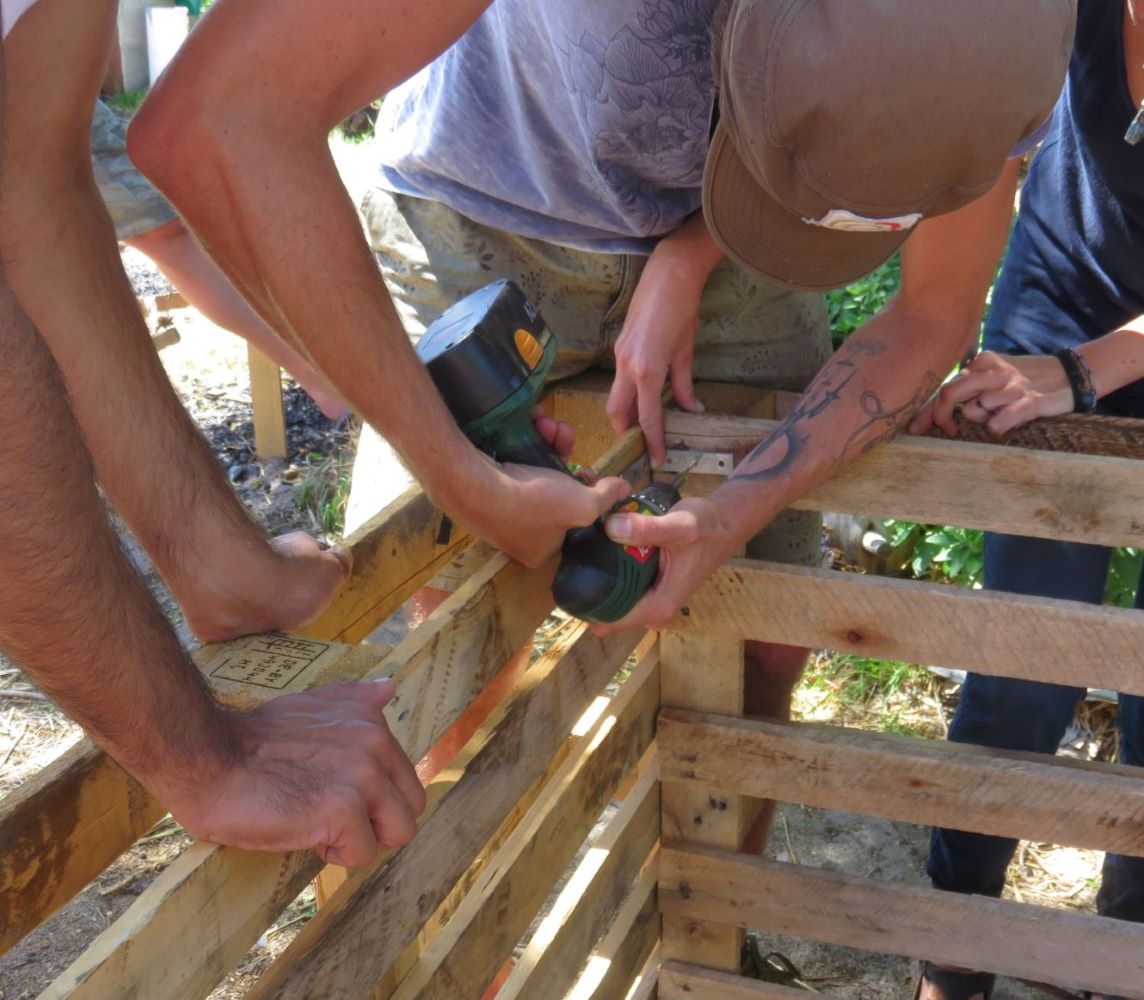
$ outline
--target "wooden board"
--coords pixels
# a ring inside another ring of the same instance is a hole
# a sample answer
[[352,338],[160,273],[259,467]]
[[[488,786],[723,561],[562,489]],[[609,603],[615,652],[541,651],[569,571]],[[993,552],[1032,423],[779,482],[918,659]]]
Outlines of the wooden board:
[[926,825],[1144,856],[1144,768],[1093,763],[818,725],[736,719],[666,708],[660,715],[659,743],[664,781],[679,781],[760,797]]
[[436,574],[451,563],[473,542],[473,537],[455,526],[415,485],[360,527],[344,543],[353,556],[353,571],[331,604],[317,619],[301,630],[300,634],[357,643],[366,636]]
[[885,882],[764,860],[715,849],[666,843],[661,856],[660,906],[663,912],[698,920],[733,920],[753,928],[877,952],[909,956],[1114,995],[1132,995],[1144,980],[1144,925],[1008,901],[943,892],[918,886]]
[[567,995],[566,1000],[623,1000],[636,986],[636,980],[643,975],[650,956],[656,949],[660,936],[660,922],[656,891],[656,880],[658,876],[658,849],[645,862],[639,879],[629,894],[611,926],[593,951],[582,974]]
[[653,748],[641,763],[642,773],[632,790],[575,870],[537,929],[497,995],[497,1000],[562,1000],[584,966],[593,947],[614,920],[626,896],[638,878],[642,865],[659,839],[659,781]]
[[806,1000],[808,993],[804,990],[748,979],[731,974],[675,962],[664,962],[659,971],[659,1000]]
[[361,878],[352,878],[308,925],[258,983],[250,998],[306,998],[322,994],[362,996],[381,978],[429,918],[519,796],[542,773],[551,754],[561,744],[579,716],[635,648],[641,636],[631,631],[602,640],[580,625],[539,660],[522,679],[502,717],[473,738],[484,742],[462,777],[446,774],[433,785],[450,784],[422,823],[417,837],[396,855]]
[[258,457],[262,460],[285,457],[287,449],[281,368],[252,343],[247,341],[247,349],[255,448]]
[[[802,508],[946,524],[1108,545],[1144,545],[1144,520],[1137,515],[1144,501],[1144,463],[1130,459],[1032,451],[993,445],[904,436],[879,445],[791,506]],[[667,412],[666,428],[669,439],[681,446],[706,451],[743,451],[779,426],[773,421]]]
[[[744,703],[743,643],[739,639],[694,633],[687,635],[670,631],[660,634],[662,700],[665,705],[686,705],[726,715],[742,715]],[[665,782],[662,791],[662,829],[664,837],[735,849],[740,848],[755,813],[743,798],[709,786]],[[662,952],[665,959],[676,959],[719,969],[738,970],[743,939],[742,932],[736,927],[682,919],[669,915],[664,917]]]
[[[630,676],[579,749],[554,776],[543,793],[500,851],[486,866],[480,879],[395,993],[396,1000],[453,1000],[458,997],[480,997],[490,984],[594,826],[625,774],[638,763],[653,740],[658,703],[658,671],[651,661]],[[641,791],[641,798],[624,811],[625,822],[638,815],[643,824],[632,878],[657,837],[658,797],[653,768]],[[591,938],[580,957],[584,957],[598,935]]]
[[[167,813],[146,790],[86,738],[0,802],[0,952],[7,949],[64,904]],[[236,707],[250,707],[275,696],[320,684],[362,677],[382,660],[390,647],[355,648],[309,640],[303,642],[275,633],[204,647],[191,655],[225,701]]]
[[[322,866],[308,851],[287,855],[261,854],[202,844],[196,845],[151,884],[138,900],[52,985],[50,995],[102,998],[112,989],[135,990],[140,997],[196,997],[209,991]],[[370,676],[396,676],[399,694],[385,711],[390,727],[412,759],[419,759],[503,663],[536,628],[552,605],[546,582],[553,566],[530,572],[499,554],[465,586],[449,597],[420,628],[377,664]],[[146,956],[169,953],[177,940],[181,961],[162,964],[147,961]]]
[[1140,671],[1140,651],[1144,646],[1144,617],[1134,610],[973,590],[952,585],[933,584],[735,559],[717,571],[689,602],[686,615],[676,616],[670,627],[699,635],[713,634],[834,650],[1013,677],[1144,694],[1144,671]]

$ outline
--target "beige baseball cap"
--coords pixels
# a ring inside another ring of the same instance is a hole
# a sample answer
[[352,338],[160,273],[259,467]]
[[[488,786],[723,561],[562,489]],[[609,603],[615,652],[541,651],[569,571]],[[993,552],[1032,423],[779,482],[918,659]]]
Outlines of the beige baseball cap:
[[901,245],[919,220],[956,210],[989,190],[1016,147],[1046,121],[1060,92],[1070,57],[1075,20],[1075,0],[733,0],[719,51],[719,117],[707,159],[703,192],[706,220],[716,240],[730,256],[767,279],[795,288],[821,290],[847,284],[878,266]]

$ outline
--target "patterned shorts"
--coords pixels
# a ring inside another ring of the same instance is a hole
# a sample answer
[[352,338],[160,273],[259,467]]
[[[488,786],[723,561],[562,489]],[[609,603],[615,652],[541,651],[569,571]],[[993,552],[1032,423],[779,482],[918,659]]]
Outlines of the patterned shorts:
[[[414,341],[447,306],[499,277],[513,279],[537,307],[558,339],[559,350],[550,379],[565,378],[593,367],[612,369],[612,354],[646,258],[636,255],[591,253],[514,235],[480,225],[440,203],[373,189],[363,199],[362,213],[372,249],[404,325]],[[802,390],[830,355],[829,326],[822,296],[788,292],[756,279],[726,260],[709,277],[702,299],[693,368],[695,379],[753,384],[778,389]],[[347,514],[347,534],[412,482],[377,432],[365,427],[359,444]],[[750,543],[749,555],[789,563],[816,563],[820,555],[821,519],[816,513],[786,511]]]
[[126,152],[126,138],[127,122],[101,101],[96,101],[92,126],[91,151],[95,180],[113,221],[118,239],[122,241],[147,233],[176,218],[176,214],[168,202],[133,165]]

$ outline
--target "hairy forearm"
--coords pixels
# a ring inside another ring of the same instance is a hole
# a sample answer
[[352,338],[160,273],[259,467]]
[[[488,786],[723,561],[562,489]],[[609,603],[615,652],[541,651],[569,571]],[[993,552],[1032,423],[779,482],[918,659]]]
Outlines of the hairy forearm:
[[962,347],[958,324],[927,328],[925,336],[917,336],[919,319],[898,303],[892,303],[844,344],[818,375],[788,417],[737,466],[733,475],[713,497],[735,528],[735,536],[741,543],[797,498],[801,497],[877,444],[895,435],[932,393],[959,356]]
[[[458,479],[489,487],[495,474],[464,441],[415,355],[363,237],[357,213],[343,187],[327,144],[327,132],[343,114],[360,106],[427,61],[462,32],[486,4],[474,1],[406,6],[342,0],[319,6],[292,0],[270,6],[223,0],[205,19],[133,123],[128,142],[133,158],[169,197],[218,264],[269,324],[313,361],[361,415],[392,443],[429,491],[440,500],[463,499]],[[361,17],[363,31],[348,35],[337,23],[352,16]],[[257,62],[247,58],[252,44],[260,48]]]
[[167,798],[172,773],[202,774],[233,751],[225,715],[215,706],[199,674],[180,649],[176,637],[130,567],[107,521],[94,481],[92,467],[81,440],[54,363],[5,284],[0,282],[0,414],[7,432],[0,475],[0,646],[110,753],[157,794]]

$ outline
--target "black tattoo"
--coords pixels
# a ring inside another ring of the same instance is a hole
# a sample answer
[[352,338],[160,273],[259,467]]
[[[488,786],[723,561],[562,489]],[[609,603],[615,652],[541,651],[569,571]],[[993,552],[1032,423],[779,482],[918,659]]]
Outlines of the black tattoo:
[[[858,372],[857,358],[873,358],[885,353],[885,345],[875,341],[853,341],[845,345],[850,357],[837,357],[812,383],[799,402],[775,432],[763,441],[741,462],[730,480],[755,482],[778,478],[786,473],[804,454],[809,436],[808,423],[821,416],[843,398],[845,391]],[[934,372],[927,372],[910,400],[889,410],[879,394],[869,389],[862,391],[857,401],[865,420],[852,432],[830,462],[835,471],[854,458],[895,434],[910,416],[933,394],[941,381]]]

